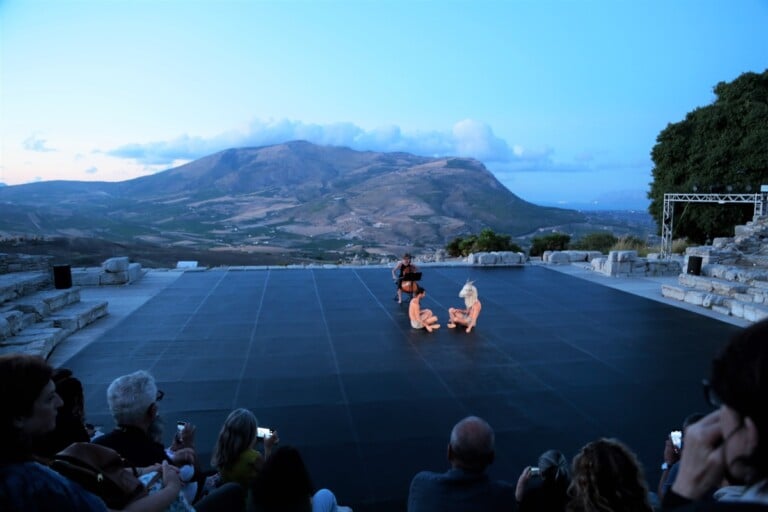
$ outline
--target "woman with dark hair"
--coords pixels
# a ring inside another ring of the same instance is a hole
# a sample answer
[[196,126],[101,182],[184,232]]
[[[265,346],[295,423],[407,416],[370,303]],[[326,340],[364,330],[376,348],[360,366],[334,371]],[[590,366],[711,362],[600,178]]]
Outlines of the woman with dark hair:
[[[0,355],[0,511],[38,511],[77,512],[106,511],[107,507],[102,500],[37,461],[34,456],[35,444],[44,435],[54,430],[56,424],[57,410],[63,403],[56,391],[52,368],[40,357],[17,354]],[[177,472],[164,464],[162,472],[163,489],[155,494],[138,499],[123,509],[150,512],[165,510],[176,498],[180,489],[180,481]]]
[[548,450],[541,455],[538,460],[538,468],[526,467],[519,477],[515,495],[521,512],[531,511],[554,512],[563,512],[566,508],[569,499],[568,494],[568,489],[570,482],[569,462],[565,456],[557,450]]
[[254,496],[260,510],[264,512],[319,512],[352,511],[347,507],[341,507],[337,505],[335,496],[327,489],[322,489],[316,492],[307,468],[298,450],[290,446],[283,446],[272,452],[265,462],[257,481]]
[[569,489],[571,499],[566,510],[571,512],[652,512],[648,499],[648,490],[641,467],[635,456],[624,444],[617,440],[603,438],[585,445],[573,460],[572,479]]
[[55,429],[41,438],[40,442],[36,443],[36,454],[50,458],[74,442],[90,442],[90,437],[85,426],[84,395],[83,388],[79,379],[75,378],[71,370],[64,368],[58,368],[53,371],[52,379],[56,387],[56,392],[64,403],[59,407],[57,416]]

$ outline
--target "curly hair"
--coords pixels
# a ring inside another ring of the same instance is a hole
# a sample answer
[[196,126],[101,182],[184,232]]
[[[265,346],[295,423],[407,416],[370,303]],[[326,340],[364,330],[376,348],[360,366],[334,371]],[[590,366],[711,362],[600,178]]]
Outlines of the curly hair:
[[604,438],[589,443],[583,447],[573,460],[572,479],[569,489],[571,500],[567,510],[574,512],[652,512],[648,500],[648,490],[642,469],[636,457],[624,444],[617,440]]

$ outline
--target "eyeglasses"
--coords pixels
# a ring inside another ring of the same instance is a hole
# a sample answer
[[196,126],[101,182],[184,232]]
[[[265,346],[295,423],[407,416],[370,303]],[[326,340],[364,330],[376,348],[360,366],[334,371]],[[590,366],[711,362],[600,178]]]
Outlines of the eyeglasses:
[[714,389],[711,384],[707,379],[702,379],[702,385],[704,394],[705,402],[714,408],[720,408],[723,403],[721,399]]
[[162,400],[164,396],[164,392],[162,390],[158,390],[156,396],[156,402],[158,402]]

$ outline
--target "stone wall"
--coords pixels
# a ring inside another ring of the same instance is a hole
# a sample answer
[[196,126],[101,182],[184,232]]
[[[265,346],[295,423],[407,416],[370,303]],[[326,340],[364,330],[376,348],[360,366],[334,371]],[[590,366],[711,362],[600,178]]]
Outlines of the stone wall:
[[51,269],[53,257],[50,256],[0,253],[0,274],[6,274],[14,272],[41,271],[47,271]]

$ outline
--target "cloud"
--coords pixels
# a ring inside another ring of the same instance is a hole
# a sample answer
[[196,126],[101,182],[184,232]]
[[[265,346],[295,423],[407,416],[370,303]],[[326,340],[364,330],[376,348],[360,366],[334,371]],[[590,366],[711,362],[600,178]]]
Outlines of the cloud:
[[485,162],[506,162],[531,158],[532,154],[518,148],[513,151],[504,140],[496,136],[487,124],[469,119],[457,122],[450,130],[404,133],[398,126],[392,125],[366,130],[352,123],[313,124],[284,119],[280,120],[253,120],[243,132],[231,131],[208,138],[184,135],[171,140],[129,144],[106,151],[106,155],[134,160],[145,165],[169,164],[175,161],[196,159],[228,148],[262,146],[281,143],[293,140],[303,140],[322,145],[346,146],[355,149],[387,152],[400,151],[430,156],[460,156],[476,158]]
[[98,171],[99,170],[95,167],[90,167],[84,170],[86,171],[83,171],[87,174],[96,174]]
[[56,150],[52,148],[46,147],[46,140],[37,137],[36,134],[33,134],[23,141],[23,145],[24,149],[31,151],[42,152],[49,152]]

